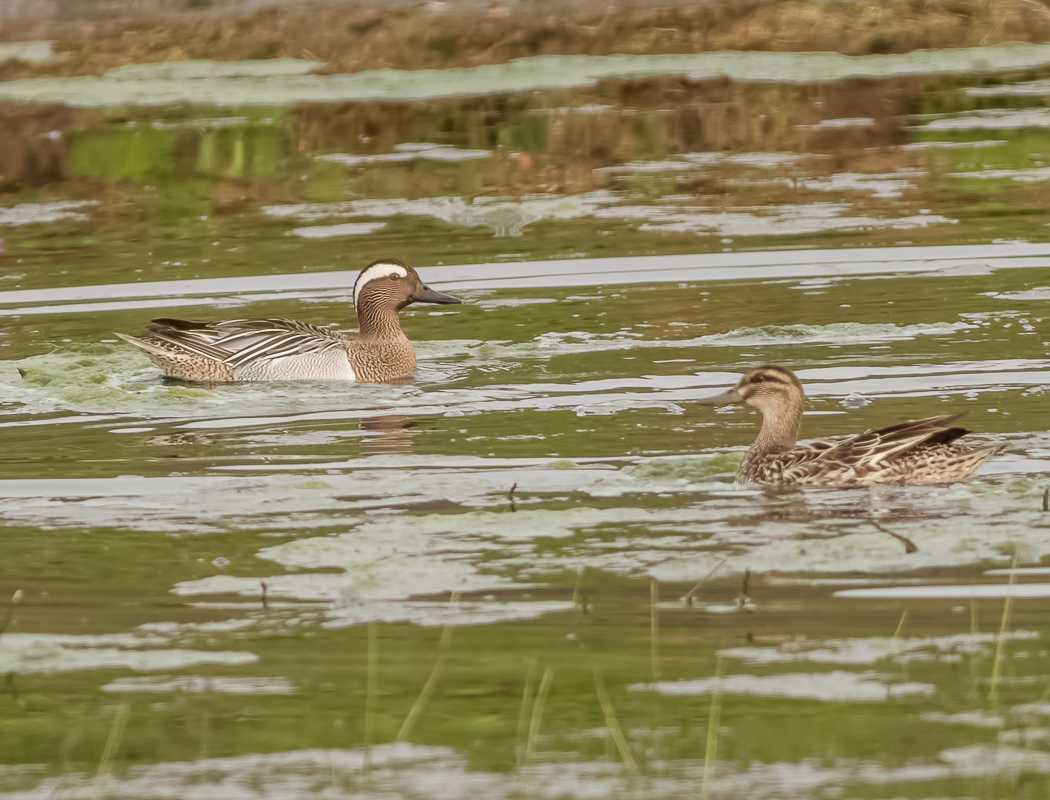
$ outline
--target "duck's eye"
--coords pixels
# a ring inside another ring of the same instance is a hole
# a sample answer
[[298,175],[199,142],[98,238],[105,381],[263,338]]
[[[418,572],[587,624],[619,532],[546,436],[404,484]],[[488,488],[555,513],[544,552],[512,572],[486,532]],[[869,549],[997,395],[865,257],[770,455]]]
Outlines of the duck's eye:
[[750,383],[761,383],[766,381],[766,377],[762,375],[756,375],[751,378]]
[[396,281],[400,280],[400,275],[396,273],[393,273],[389,275],[390,280]]

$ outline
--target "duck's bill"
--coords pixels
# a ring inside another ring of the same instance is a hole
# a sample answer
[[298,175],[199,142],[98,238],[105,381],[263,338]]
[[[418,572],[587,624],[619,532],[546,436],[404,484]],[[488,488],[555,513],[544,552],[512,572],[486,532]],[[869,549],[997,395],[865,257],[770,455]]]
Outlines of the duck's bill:
[[437,292],[427,286],[423,286],[422,288],[414,293],[411,298],[412,302],[420,302],[438,304],[462,304],[461,300],[457,298]]
[[743,398],[735,388],[715,396],[700,399],[696,401],[701,404],[710,405],[722,405],[734,403],[739,403],[743,402]]

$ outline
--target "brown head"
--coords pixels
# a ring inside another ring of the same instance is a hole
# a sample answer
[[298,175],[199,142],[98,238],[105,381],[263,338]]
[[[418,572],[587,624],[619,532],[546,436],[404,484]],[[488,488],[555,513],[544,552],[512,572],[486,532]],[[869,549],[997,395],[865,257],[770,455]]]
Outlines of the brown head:
[[720,395],[699,400],[701,404],[720,405],[732,403],[743,403],[757,408],[765,414],[781,408],[795,406],[800,408],[805,398],[803,387],[798,379],[791,370],[777,365],[763,365],[748,373],[740,380],[734,388]]
[[424,284],[414,269],[395,259],[382,259],[372,263],[359,274],[354,287],[354,303],[362,337],[389,339],[404,338],[397,314],[411,303],[459,304],[459,299],[434,291]]
[[461,300],[435,291],[424,284],[413,268],[396,259],[380,259],[363,269],[354,283],[354,303],[359,315],[372,309],[392,309],[397,313],[412,303],[419,302],[442,304],[459,304]]
[[718,396],[702,399],[697,402],[712,405],[720,405],[732,403],[743,403],[757,408],[763,415],[762,429],[753,449],[757,447],[761,451],[775,452],[790,449],[795,443],[799,434],[803,414],[804,390],[798,379],[791,370],[775,365],[763,365],[745,375],[734,388]]

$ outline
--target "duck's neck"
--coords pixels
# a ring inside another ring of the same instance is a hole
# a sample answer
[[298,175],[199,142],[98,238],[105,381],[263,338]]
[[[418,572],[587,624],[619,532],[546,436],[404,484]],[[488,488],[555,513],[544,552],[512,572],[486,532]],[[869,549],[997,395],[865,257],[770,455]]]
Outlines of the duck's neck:
[[792,398],[787,402],[762,409],[763,419],[761,431],[747,454],[750,459],[787,451],[793,448],[798,440],[803,412],[801,398]]
[[357,309],[360,338],[377,338],[388,339],[405,338],[401,327],[397,310],[388,306],[377,306],[362,304]]

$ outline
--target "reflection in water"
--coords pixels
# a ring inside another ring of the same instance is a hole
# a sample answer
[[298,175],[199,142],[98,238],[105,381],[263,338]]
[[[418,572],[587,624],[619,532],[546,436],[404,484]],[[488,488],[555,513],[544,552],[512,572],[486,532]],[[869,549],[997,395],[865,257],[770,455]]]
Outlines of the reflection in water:
[[364,435],[360,441],[360,453],[361,457],[389,455],[410,455],[414,452],[413,441],[418,432],[415,428],[419,423],[417,418],[407,415],[391,414],[387,415],[365,418],[360,421],[359,426]]

